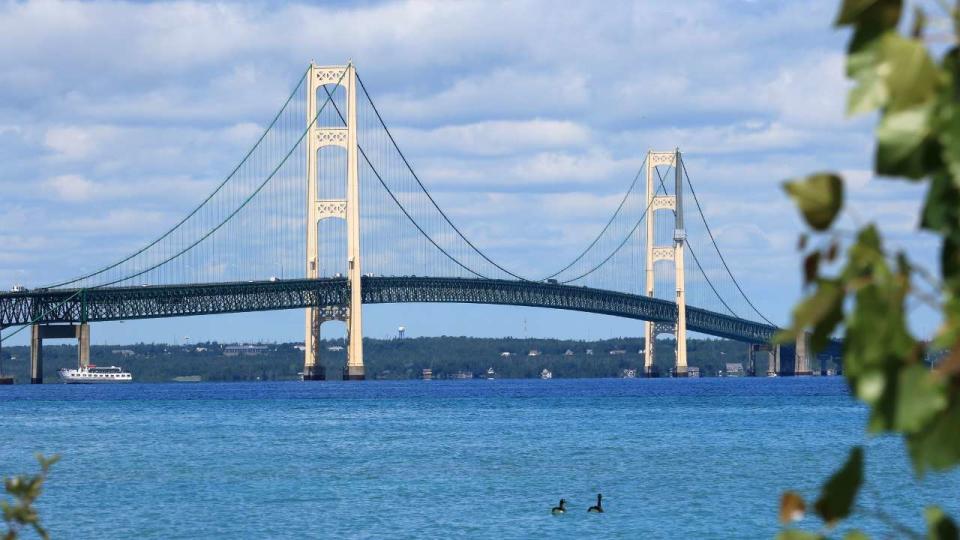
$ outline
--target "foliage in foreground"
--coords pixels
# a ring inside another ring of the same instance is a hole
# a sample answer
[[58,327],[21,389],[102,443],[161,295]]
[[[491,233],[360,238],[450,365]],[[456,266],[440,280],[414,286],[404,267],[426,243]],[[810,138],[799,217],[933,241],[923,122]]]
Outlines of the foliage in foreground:
[[36,457],[40,465],[40,472],[35,475],[18,475],[4,479],[5,492],[13,501],[4,500],[0,502],[0,510],[2,510],[6,531],[3,535],[3,540],[11,540],[16,539],[22,529],[31,528],[43,539],[48,539],[49,535],[42,525],[34,504],[40,495],[50,467],[60,459],[57,455],[47,458],[38,453]]
[[[927,194],[919,219],[920,227],[941,237],[940,280],[901,253],[890,254],[884,248],[880,232],[870,223],[848,237],[833,225],[843,206],[844,182],[839,175],[827,172],[788,182],[785,187],[814,233],[815,246],[808,249],[808,235],[801,236],[800,249],[808,251],[804,263],[805,282],[811,293],[794,309],[792,327],[780,336],[784,341],[810,329],[813,349],[821,349],[835,332],[842,333],[844,372],[853,394],[869,406],[868,432],[899,434],[904,438],[916,477],[928,470],[946,470],[960,464],[960,47],[960,7],[937,2],[951,23],[950,47],[936,61],[925,37],[927,17],[919,7],[915,10],[910,33],[899,32],[903,7],[902,0],[842,0],[836,25],[852,29],[847,58],[847,76],[856,83],[848,95],[848,115],[878,111],[874,173],[927,185]],[[821,538],[854,511],[870,512],[855,502],[864,479],[865,448],[855,446],[844,465],[825,483],[813,509],[825,524],[821,533],[787,530],[779,536],[785,539]],[[907,324],[907,301],[922,302],[942,313],[943,323],[931,345],[949,350],[949,355],[932,371],[925,364],[926,345],[911,334]],[[936,506],[925,509],[927,528],[925,535],[876,512],[901,537],[958,539],[957,525]],[[787,524],[803,516],[806,504],[796,492],[784,493],[779,518]],[[845,538],[867,538],[862,532],[852,531]]]

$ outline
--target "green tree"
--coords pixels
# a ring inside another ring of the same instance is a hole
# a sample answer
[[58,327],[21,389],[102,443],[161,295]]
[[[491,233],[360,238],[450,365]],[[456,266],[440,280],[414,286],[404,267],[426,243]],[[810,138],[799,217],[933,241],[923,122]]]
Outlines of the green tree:
[[57,455],[47,458],[38,453],[36,457],[40,465],[40,472],[35,475],[18,475],[4,479],[5,493],[11,497],[12,501],[4,500],[0,502],[4,522],[7,529],[3,536],[3,540],[12,540],[18,537],[20,530],[30,527],[43,539],[48,539],[49,535],[42,525],[34,504],[42,492],[42,487],[51,466],[60,459]]
[[[842,0],[836,26],[852,29],[847,56],[847,76],[856,83],[848,94],[848,115],[878,112],[874,173],[926,185],[926,196],[918,226],[941,237],[940,278],[911,261],[902,253],[888,253],[877,228],[871,223],[849,235],[837,230],[833,223],[843,207],[844,181],[839,175],[827,171],[789,182],[785,185],[813,233],[801,235],[800,249],[806,251],[804,274],[809,293],[794,309],[792,326],[778,338],[788,340],[809,329],[814,350],[824,347],[832,335],[842,335],[844,373],[854,395],[869,406],[868,432],[895,433],[904,437],[915,475],[955,467],[960,461],[960,47],[960,10],[942,0],[935,5],[950,22],[949,47],[933,47],[925,36],[927,15],[916,7],[907,33],[902,31],[903,0]],[[853,512],[864,475],[864,448],[854,447],[844,465],[825,483],[813,509],[825,523],[822,532],[784,531],[780,538],[822,538],[833,526]],[[908,330],[905,306],[909,297],[926,303],[942,313],[943,324],[931,344],[919,340]],[[942,539],[958,537],[956,524],[937,507],[926,508],[928,530],[925,535],[893,522],[898,535]],[[795,492],[787,492],[781,500],[781,520],[787,524],[803,514],[806,504]],[[929,346],[950,351],[932,371],[925,361]],[[865,538],[861,532],[851,532],[847,538]],[[944,49],[939,59],[932,50]]]

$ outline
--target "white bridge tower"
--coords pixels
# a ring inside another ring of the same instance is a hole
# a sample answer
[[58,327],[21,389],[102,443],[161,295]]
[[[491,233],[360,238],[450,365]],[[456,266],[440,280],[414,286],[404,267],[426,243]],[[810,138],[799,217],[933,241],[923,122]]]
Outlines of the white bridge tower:
[[[680,150],[670,152],[648,151],[646,162],[646,201],[648,210],[646,236],[645,278],[646,294],[649,298],[654,296],[654,263],[661,260],[670,260],[674,261],[677,317],[673,324],[656,323],[649,321],[644,323],[645,332],[644,357],[644,375],[650,377],[658,375],[654,364],[654,348],[656,337],[659,333],[676,332],[676,360],[674,375],[680,377],[687,376],[686,317],[684,267],[684,245],[686,237],[683,221],[682,190],[683,173]],[[657,211],[674,211],[675,223],[672,246],[655,246],[654,229],[654,218]],[[659,178],[656,172],[656,166],[673,166],[675,173],[675,195],[656,195]]]
[[[347,275],[350,293],[349,305],[339,307],[312,307],[306,309],[304,380],[323,380],[326,374],[319,364],[320,325],[328,320],[344,320],[347,326],[347,361],[343,376],[347,380],[364,380],[362,317],[360,229],[356,91],[356,74],[354,64],[343,66],[322,67],[311,64],[307,76],[307,178],[306,275],[308,279],[319,278],[318,245],[318,223],[325,219],[342,219],[346,221],[347,237]],[[318,151],[325,146],[338,146],[346,149],[346,199],[318,199]],[[345,127],[327,127],[318,125],[317,90],[326,85],[340,85],[346,92]]]

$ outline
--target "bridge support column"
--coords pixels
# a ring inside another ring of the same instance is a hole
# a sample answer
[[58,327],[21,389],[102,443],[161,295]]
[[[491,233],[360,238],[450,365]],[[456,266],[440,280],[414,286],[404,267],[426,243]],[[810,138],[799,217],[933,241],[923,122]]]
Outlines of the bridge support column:
[[[687,377],[686,319],[684,259],[685,231],[683,221],[682,190],[683,175],[680,151],[677,149],[672,152],[661,152],[649,151],[646,160],[646,197],[649,213],[646,219],[645,294],[649,297],[653,297],[655,292],[654,266],[657,261],[666,260],[673,262],[675,271],[675,298],[677,306],[677,314],[673,325],[676,337],[675,366],[672,372],[675,377]],[[672,246],[656,246],[654,235],[654,217],[657,211],[673,211],[675,224]],[[655,341],[657,334],[656,323],[648,321],[644,325],[645,344],[644,365],[644,374],[650,377],[654,370]],[[656,166],[673,166],[675,170],[675,195],[658,195],[660,186],[666,189],[656,171]]]
[[42,343],[41,328],[39,324],[33,324],[31,328],[30,363],[30,380],[31,384],[43,384],[43,362]]
[[[360,194],[358,169],[357,114],[356,100],[357,82],[355,67],[351,63],[345,66],[321,67],[311,64],[308,74],[307,113],[308,132],[307,137],[307,279],[319,278],[317,225],[321,219],[345,219],[347,227],[347,277],[349,285],[348,311],[346,316],[347,332],[347,362],[344,378],[350,380],[364,380],[362,316],[362,273],[360,239]],[[318,151],[323,146],[340,146],[346,149],[346,199],[322,200],[318,198]],[[344,89],[347,99],[344,126],[332,127],[316,125],[318,111],[317,92],[326,85],[339,85]],[[323,305],[306,309],[306,322],[304,380],[317,380],[319,331]]]
[[325,373],[322,366],[319,365],[320,329],[321,324],[320,315],[320,309],[314,307],[306,309],[306,335],[304,347],[305,355],[303,374],[303,380],[308,381],[325,380]]
[[44,339],[77,339],[77,358],[79,367],[88,367],[90,360],[90,330],[87,321],[79,324],[42,324],[36,323],[31,326],[30,362],[31,384],[43,384],[43,354],[42,345]]
[[676,358],[675,377],[687,377],[686,311],[685,298],[684,246],[686,238],[683,219],[682,191],[683,181],[682,163],[679,149],[676,149],[674,161],[675,177],[675,218],[674,241],[674,255],[676,302],[678,310],[676,325],[676,343],[677,349]]
[[88,368],[90,361],[90,331],[88,323],[84,322],[76,327],[78,358],[78,365],[82,368]]
[[356,87],[356,72],[352,63],[347,66],[346,84],[348,107],[347,134],[348,141],[347,164],[347,241],[348,273],[350,284],[350,301],[347,322],[347,363],[345,380],[363,380],[365,376],[363,353],[362,310],[362,298],[361,287],[362,281],[360,239],[361,241],[358,161]]
[[812,375],[811,367],[810,348],[810,332],[804,332],[796,337],[796,346],[795,375]]

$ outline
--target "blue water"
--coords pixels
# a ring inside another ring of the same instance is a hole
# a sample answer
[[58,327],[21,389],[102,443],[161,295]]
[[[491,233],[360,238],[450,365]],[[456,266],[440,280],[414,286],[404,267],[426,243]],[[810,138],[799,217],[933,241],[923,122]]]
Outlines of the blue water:
[[[907,525],[922,528],[922,506],[936,501],[960,516],[960,475],[934,474],[914,483],[900,441],[892,438],[867,438],[862,431],[866,411],[848,396],[842,378],[785,379],[404,381],[390,382],[135,384],[123,386],[0,386],[0,475],[35,470],[34,451],[62,454],[38,506],[54,538],[694,538],[771,538],[779,530],[776,514],[780,492],[795,488],[811,500],[821,481],[844,460],[849,445],[866,441],[869,472],[862,507],[881,510]],[[854,522],[870,531],[895,537],[881,520],[861,514]],[[585,514],[598,492],[604,493],[605,515]],[[571,512],[559,518],[549,513],[560,497],[568,499]]]

